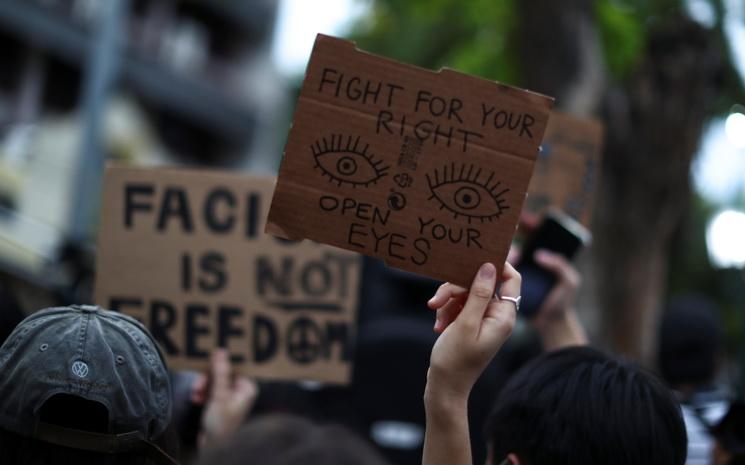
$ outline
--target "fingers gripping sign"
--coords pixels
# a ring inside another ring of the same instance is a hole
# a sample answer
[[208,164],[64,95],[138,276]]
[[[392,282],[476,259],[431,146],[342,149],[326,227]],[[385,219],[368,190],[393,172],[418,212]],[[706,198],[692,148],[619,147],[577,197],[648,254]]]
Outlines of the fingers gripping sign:
[[501,300],[495,297],[495,290],[500,280],[500,295],[518,297],[520,290],[520,274],[506,262],[499,279],[494,264],[486,263],[480,269],[469,290],[448,284],[441,286],[429,303],[430,308],[437,309],[438,317],[435,330],[442,333],[433,347],[430,363],[430,377],[436,377],[438,384],[456,393],[467,395],[475,381],[509,336],[515,324],[517,306],[513,301]]
[[437,311],[436,320],[434,328],[436,332],[441,333],[455,319],[462,309],[469,291],[464,288],[449,283],[445,283],[440,286],[435,294],[428,303],[429,307]]
[[[433,310],[436,310],[437,314],[434,330],[438,333],[442,333],[455,319],[461,311],[469,295],[469,290],[465,288],[449,283],[444,283],[437,290],[435,294],[428,302],[428,307]],[[520,307],[516,301],[519,294],[519,286],[516,290],[512,288],[513,284],[508,273],[515,273],[518,280],[521,277],[508,263],[509,271],[505,265],[501,280],[501,291],[497,294],[512,302],[516,309]],[[509,280],[510,284],[506,284]]]

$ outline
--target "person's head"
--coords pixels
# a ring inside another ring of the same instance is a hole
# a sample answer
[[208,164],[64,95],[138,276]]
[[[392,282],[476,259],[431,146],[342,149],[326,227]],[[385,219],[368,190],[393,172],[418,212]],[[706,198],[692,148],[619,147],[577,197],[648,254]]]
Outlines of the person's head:
[[367,443],[343,427],[336,425],[321,425],[297,416],[275,414],[255,419],[236,432],[232,439],[223,445],[208,451],[204,454],[200,463],[206,465],[244,465],[251,464],[274,465],[304,465],[308,464],[339,465],[386,465],[386,461]]
[[716,373],[723,350],[723,331],[717,317],[717,308],[710,299],[699,295],[685,295],[674,298],[670,301],[662,318],[659,334],[658,364],[661,375],[673,388],[680,389],[688,387],[693,388],[711,383]]
[[[171,396],[169,379],[161,353],[148,331],[133,318],[91,306],[74,306],[45,309],[34,314],[20,323],[0,348],[0,464],[107,464],[168,463],[168,459],[156,444],[164,446],[171,417]],[[175,445],[170,444],[166,446],[172,454]]]
[[548,353],[534,360],[514,375],[499,395],[487,426],[487,437],[491,464],[497,465],[506,459],[524,465],[569,465],[584,464],[629,465],[636,464],[681,465],[685,462],[687,441],[685,428],[679,406],[671,392],[657,380],[632,366],[588,347],[574,347]]

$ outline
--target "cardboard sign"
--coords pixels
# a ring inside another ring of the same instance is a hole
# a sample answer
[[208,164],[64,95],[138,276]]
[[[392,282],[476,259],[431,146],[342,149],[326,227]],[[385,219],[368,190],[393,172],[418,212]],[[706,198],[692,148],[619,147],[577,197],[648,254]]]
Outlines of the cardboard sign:
[[342,384],[350,381],[350,366],[360,270],[360,257],[349,252],[311,242],[296,243],[265,235],[262,230],[275,180],[201,170],[124,168],[111,166],[106,169],[99,241],[95,300],[101,306],[126,313],[144,322],[166,354],[170,368],[205,370],[209,365],[210,350],[219,346],[227,347],[238,371],[260,378],[291,380],[306,379]]
[[513,236],[553,99],[449,70],[434,72],[402,64],[357,50],[352,42],[318,35],[297,106],[269,216],[267,232],[290,239],[308,238],[383,259],[388,265],[467,286],[483,262],[503,263]]
[[554,111],[551,115],[545,134],[541,152],[538,157],[530,186],[526,209],[538,213],[550,206],[557,207],[589,228],[591,223],[594,204],[599,181],[603,139],[603,127],[600,122],[590,119],[581,119]]

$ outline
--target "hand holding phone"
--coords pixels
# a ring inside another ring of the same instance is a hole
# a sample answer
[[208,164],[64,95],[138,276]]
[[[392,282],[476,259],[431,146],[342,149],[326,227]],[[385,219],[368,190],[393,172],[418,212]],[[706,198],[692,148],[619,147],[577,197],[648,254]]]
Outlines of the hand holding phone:
[[520,313],[523,317],[530,318],[534,317],[557,281],[556,276],[550,271],[536,263],[534,256],[537,250],[546,250],[558,254],[570,261],[580,249],[591,241],[591,235],[589,231],[575,220],[558,210],[552,209],[547,212],[542,222],[525,241],[520,259],[516,267],[522,277],[522,297]]

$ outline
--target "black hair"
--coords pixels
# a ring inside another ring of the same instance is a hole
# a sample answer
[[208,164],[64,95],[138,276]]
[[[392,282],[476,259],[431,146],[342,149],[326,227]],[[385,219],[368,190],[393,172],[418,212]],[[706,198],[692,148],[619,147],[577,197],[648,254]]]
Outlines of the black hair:
[[621,465],[653,464],[658,465],[681,465],[685,462],[687,445],[686,431],[679,406],[672,394],[662,383],[635,367],[587,347],[573,347],[545,354],[526,365],[509,381],[499,396],[487,425],[487,436],[493,463],[499,463],[511,452],[530,465],[563,465],[590,464]]
[[[62,465],[149,465],[154,463],[139,451],[116,454],[109,454],[71,448],[49,443],[33,438],[23,436],[16,433],[0,429],[0,465],[45,465],[49,464]],[[108,411],[103,405],[77,396],[65,394],[56,394],[44,403],[39,414],[42,421],[69,428],[101,433],[108,433]],[[178,453],[178,438],[173,428],[169,428],[153,442],[174,458]]]
[[660,372],[664,379],[673,387],[679,387],[684,385],[701,386],[711,382],[716,373],[719,358],[723,350],[723,331],[717,317],[717,308],[713,302],[704,296],[695,294],[677,296],[669,302],[660,324],[658,362]]
[[304,465],[308,464],[339,465],[383,465],[387,463],[372,446],[341,425],[322,425],[301,417],[284,414],[274,414],[258,418],[239,429],[229,441],[222,446],[207,451],[199,462],[205,465],[242,465],[251,464],[274,465]]

